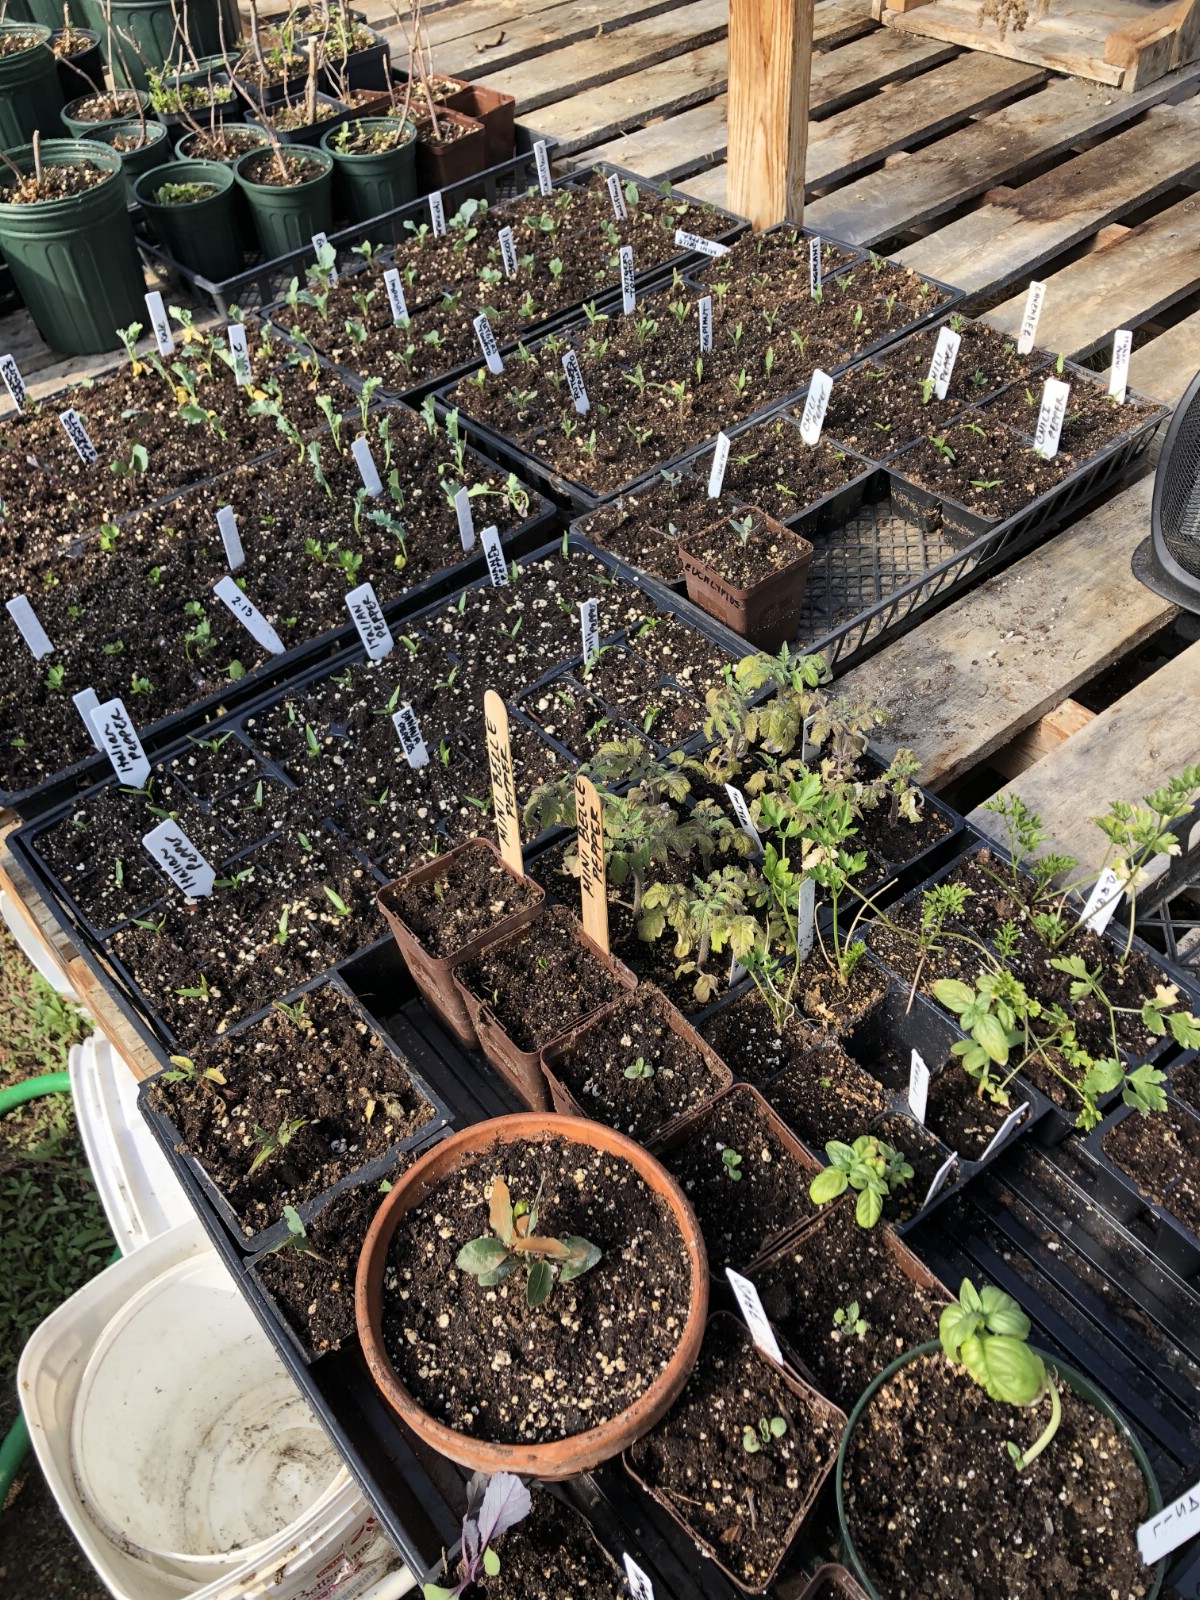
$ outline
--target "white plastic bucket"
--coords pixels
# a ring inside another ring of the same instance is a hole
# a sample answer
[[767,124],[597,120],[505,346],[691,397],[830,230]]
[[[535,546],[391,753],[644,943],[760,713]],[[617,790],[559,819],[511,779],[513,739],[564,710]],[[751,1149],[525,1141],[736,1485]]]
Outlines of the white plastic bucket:
[[73,985],[59,962],[51,956],[21,903],[8,890],[0,890],[0,915],[19,948],[42,977],[60,994],[78,1002],[78,997]]

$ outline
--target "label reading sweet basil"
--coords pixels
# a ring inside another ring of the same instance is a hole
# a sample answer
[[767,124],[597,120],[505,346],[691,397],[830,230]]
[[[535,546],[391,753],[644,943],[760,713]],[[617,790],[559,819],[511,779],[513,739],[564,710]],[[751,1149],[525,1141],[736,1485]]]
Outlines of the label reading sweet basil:
[[727,1266],[726,1275],[755,1346],[772,1360],[782,1364],[783,1358],[780,1347],[754,1282]]
[[27,646],[37,661],[53,652],[54,647],[37,616],[31,603],[26,595],[20,594],[6,601],[6,607]]
[[1046,379],[1035,435],[1034,448],[1037,454],[1046,460],[1052,460],[1057,454],[1070,391],[1070,385],[1057,379]]
[[393,724],[409,765],[416,770],[429,764],[429,754],[423,738],[415,712],[410,704],[406,704],[393,715]]
[[701,355],[710,354],[712,349],[713,326],[712,295],[706,295],[699,301],[699,346]]
[[552,177],[549,157],[545,140],[537,140],[533,146],[539,189],[543,197],[549,196],[552,191]]
[[822,287],[822,265],[821,240],[819,236],[812,236],[808,242],[808,250],[810,293],[810,298],[816,298]]
[[628,212],[620,176],[615,173],[608,175],[606,183],[614,215],[617,221],[627,220]]
[[409,315],[399,269],[389,267],[384,274],[384,281],[392,314],[393,326],[400,326],[408,321]]
[[189,898],[201,898],[211,895],[215,881],[215,870],[177,822],[167,819],[141,837],[143,846],[167,878]]
[[446,222],[444,204],[441,191],[434,191],[428,196],[432,231],[435,237],[446,236]]
[[562,363],[567,379],[575,409],[578,415],[585,415],[590,409],[590,402],[576,353],[568,350],[562,358]]
[[623,246],[619,252],[620,274],[622,292],[623,310],[626,315],[632,314],[636,307],[635,271],[632,246]]
[[368,657],[373,660],[379,660],[387,656],[394,647],[394,640],[372,586],[368,581],[345,594],[346,604]]
[[27,391],[15,359],[11,354],[0,355],[0,375],[18,411],[23,411],[26,405]]
[[78,412],[71,407],[59,414],[59,420],[72,443],[81,461],[86,465],[92,465],[98,460],[98,454],[88,434],[85,426]]
[[720,496],[731,447],[731,440],[722,430],[717,436],[708,484],[708,498],[714,499]]
[[961,335],[946,325],[940,330],[926,382],[932,384],[936,398],[942,401],[946,398],[956,359],[961,343]]
[[508,570],[497,526],[492,525],[482,530],[480,536],[484,551],[490,579],[493,586],[501,586],[508,582]]
[[590,667],[600,653],[600,635],[599,599],[593,598],[579,602],[583,648],[583,661],[585,668]]
[[232,576],[226,576],[214,585],[214,593],[234,616],[238,619],[258,644],[270,654],[276,655],[284,653],[284,646],[277,632],[248,597],[241,591]]
[[496,339],[486,313],[481,313],[473,320],[473,326],[489,371],[495,376],[503,372],[504,366]]
[[677,229],[674,236],[675,245],[682,249],[715,258],[728,254],[729,247],[723,244],[681,229]]
[[727,783],[725,788],[740,828],[754,845],[756,850],[761,853],[763,849],[762,840],[754,823],[747,803],[742,793],[735,785]]
[[175,353],[175,343],[161,293],[157,291],[150,291],[144,297],[159,355],[165,358]]
[[518,259],[515,243],[511,226],[504,226],[497,235],[505,275],[509,278],[514,277],[518,269]]
[[127,786],[137,789],[143,788],[150,778],[151,768],[134,725],[121,699],[117,697],[97,706],[92,713],[92,726],[97,736],[99,746],[108,756],[118,779]]
[[99,709],[100,703],[94,689],[88,687],[72,696],[73,702],[96,749],[103,753],[105,747],[93,723],[94,713]]
[[232,323],[228,330],[228,342],[233,358],[233,370],[237,386],[248,386],[252,381],[252,370],[245,326],[239,323]]
[[352,443],[352,454],[360,473],[361,480],[368,494],[375,499],[383,495],[383,485],[372,456],[369,441],[364,437],[359,437]]
[[914,1048],[911,1053],[908,1093],[908,1103],[912,1116],[921,1124],[925,1124],[930,1080],[930,1075],[928,1067],[920,1053]]
[[1111,366],[1110,380],[1108,392],[1117,400],[1118,404],[1124,404],[1127,392],[1132,346],[1132,330],[1120,329],[1114,333],[1113,352]]
[[226,554],[227,563],[231,571],[236,571],[245,562],[244,551],[236,519],[232,506],[227,505],[217,509],[216,518]]
[[1047,290],[1045,282],[1030,282],[1022,318],[1017,346],[1018,354],[1030,354],[1034,347],[1038,325]]
[[803,441],[810,446],[815,446],[819,443],[832,386],[832,377],[818,368],[813,373],[801,420],[800,431]]
[[454,504],[461,544],[464,552],[469,552],[475,546],[476,536],[468,487],[463,486],[455,493]]

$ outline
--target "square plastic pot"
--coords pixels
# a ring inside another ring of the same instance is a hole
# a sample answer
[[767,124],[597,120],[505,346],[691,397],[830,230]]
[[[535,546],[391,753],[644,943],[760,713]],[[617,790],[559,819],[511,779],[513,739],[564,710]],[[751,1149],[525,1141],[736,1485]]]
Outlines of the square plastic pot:
[[417,179],[421,193],[439,191],[463,182],[480,173],[487,164],[484,127],[472,118],[440,105],[436,110],[439,123],[451,124],[460,130],[459,136],[450,140],[434,138],[429,124],[418,121]]
[[481,84],[473,83],[467,85],[446,102],[449,108],[483,124],[485,136],[485,164],[489,166],[511,159],[515,152],[515,97]]
[[[750,513],[761,516],[773,538],[786,547],[795,547],[795,558],[783,568],[770,572],[748,588],[737,588],[721,571],[699,558],[684,542],[678,545],[689,598],[722,624],[761,649],[772,652],[797,634],[801,620],[807,579],[814,552],[811,543],[754,507]],[[711,525],[691,542],[698,543],[722,525],[718,522]]]
[[[1083,1146],[1095,1163],[1093,1193],[1103,1207],[1124,1224],[1143,1215],[1153,1230],[1155,1251],[1162,1263],[1181,1277],[1188,1277],[1200,1270],[1200,1237],[1145,1191],[1133,1176],[1116,1163],[1104,1150],[1104,1139],[1128,1118],[1142,1114],[1134,1108],[1122,1105],[1086,1136]],[[1168,1105],[1171,1114],[1200,1127],[1200,1119],[1189,1107],[1169,1096]]]

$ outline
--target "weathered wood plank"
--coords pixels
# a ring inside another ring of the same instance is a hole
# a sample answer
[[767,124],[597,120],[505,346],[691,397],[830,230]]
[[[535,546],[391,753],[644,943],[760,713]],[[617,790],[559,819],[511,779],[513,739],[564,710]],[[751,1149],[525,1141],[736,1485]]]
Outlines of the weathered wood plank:
[[[522,0],[465,0],[464,4],[430,18],[425,26],[436,70],[467,79],[500,72],[539,55],[673,10],[679,0],[569,0],[541,8],[531,8]],[[399,38],[398,28],[386,30]]]
[[[651,124],[620,135],[569,160],[568,164],[583,165],[598,160],[609,161],[653,178],[677,177],[719,160],[723,163],[727,146],[726,95],[722,93],[708,101]],[[810,130],[809,156],[811,157],[815,128]],[[723,175],[720,204],[724,204],[724,179]]]
[[[1200,287],[1200,194],[1190,196],[1046,278],[1047,292],[1038,329],[1038,341],[1043,347],[1081,358],[1109,343],[1116,328],[1137,326]],[[1022,292],[987,314],[986,320],[1007,333],[1019,332],[1025,298]]]
[[933,274],[973,294],[992,292],[1035,273],[1045,263],[1135,207],[1156,197],[1200,170],[1200,101],[1152,107],[1143,121],[1054,168],[998,200],[990,202],[899,252],[899,259],[919,271]]
[[935,217],[1014,177],[1032,162],[1046,160],[1081,142],[1131,122],[1152,104],[1186,98],[1200,80],[1200,69],[1189,67],[1133,94],[1114,95],[1105,89],[1073,80],[1052,80],[1044,89],[906,157],[900,170],[892,167],[870,174],[811,204],[807,221],[830,235],[872,244]]
[[994,24],[980,26],[977,0],[935,0],[913,12],[884,11],[883,21],[897,29],[1041,66],[1113,86],[1121,84],[1125,69],[1105,62],[1104,54],[1107,25],[1102,19],[1065,23],[1052,11],[1044,17],[1031,16],[1023,29],[1010,28],[1002,35]]
[[1137,391],[1172,405],[1176,404],[1200,368],[1200,311],[1197,311],[1132,353],[1130,367],[1130,385]]
[[1055,538],[924,623],[839,680],[839,689],[852,697],[886,705],[893,719],[877,740],[889,754],[907,745],[921,761],[922,780],[937,789],[964,773],[1173,619],[1176,609],[1144,588],[1129,571],[1132,553],[1149,528],[1152,479],[1144,478]]
[[[675,113],[709,99],[725,88],[728,54],[723,39],[540,109],[532,119],[538,131],[560,139],[560,152],[566,156],[613,137],[624,124]],[[584,164],[593,159],[589,153]]]

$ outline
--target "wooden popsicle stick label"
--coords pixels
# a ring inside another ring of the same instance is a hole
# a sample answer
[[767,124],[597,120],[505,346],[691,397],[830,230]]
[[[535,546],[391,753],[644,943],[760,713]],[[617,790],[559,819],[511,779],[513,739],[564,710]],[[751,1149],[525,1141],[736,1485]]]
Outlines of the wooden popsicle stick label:
[[702,355],[712,353],[713,324],[712,296],[707,294],[699,301],[699,348]]
[[486,313],[481,313],[473,319],[473,326],[489,372],[496,376],[504,371],[504,364],[500,354],[498,344]]
[[613,173],[607,178],[606,183],[615,219],[620,222],[628,219],[628,211],[619,174]]
[[516,798],[507,706],[497,692],[488,689],[484,696],[486,742],[498,842],[502,859],[511,870],[524,874],[520,828],[520,815]]
[[552,176],[549,157],[545,140],[539,140],[534,143],[533,150],[537,174],[539,190],[543,197],[549,196],[552,191]]
[[636,308],[636,295],[635,272],[632,246],[623,246],[619,252],[619,260],[623,307],[623,313],[630,316]]
[[213,592],[241,623],[259,645],[270,654],[277,655],[284,653],[284,645],[277,632],[254,604],[241,590],[232,576],[226,576],[214,585]]
[[399,326],[408,321],[409,315],[399,270],[393,267],[386,270],[384,274],[384,282],[388,297],[394,326]]
[[98,458],[98,454],[88,434],[82,419],[74,408],[68,408],[59,414],[59,420],[72,443],[81,461],[86,465],[94,465]]
[[576,353],[570,350],[562,356],[562,363],[577,414],[584,415],[590,410],[590,402]]
[[23,411],[26,405],[27,393],[25,385],[14,357],[10,353],[0,356],[0,375],[18,411]]
[[603,819],[600,798],[593,784],[583,774],[577,774],[575,790],[583,920],[584,931],[593,942],[606,952],[610,952]]
[[428,196],[432,231],[435,237],[442,237],[446,235],[446,222],[443,198],[441,191],[434,191]]
[[936,399],[945,400],[961,343],[961,336],[947,325],[940,330],[926,382],[932,384]]
[[713,500],[720,496],[731,447],[731,440],[722,430],[717,436],[708,484],[708,497]]
[[800,424],[801,437],[807,445],[815,447],[820,439],[833,381],[830,375],[818,368],[813,373]]
[[199,898],[211,895],[215,881],[215,870],[177,822],[167,819],[141,837],[143,846],[166,877],[189,898]]
[[516,275],[518,268],[518,258],[511,226],[505,226],[499,230],[497,241],[500,249],[502,264],[506,277],[511,278]]
[[144,298],[159,355],[165,358],[175,353],[176,346],[161,293],[157,291],[149,291]]
[[1037,329],[1047,290],[1044,282],[1030,282],[1017,344],[1017,352],[1023,355],[1031,353],[1035,344]]
[[229,326],[227,338],[233,358],[233,368],[236,384],[240,387],[249,385],[252,381],[252,369],[245,327],[239,323],[234,323]]
[[217,509],[216,518],[230,571],[236,571],[245,561],[244,552],[235,514],[231,506],[227,505]]
[[719,258],[729,253],[729,247],[723,244],[681,229],[677,229],[674,236],[675,246],[688,251],[703,254],[712,258]]
[[39,660],[53,652],[54,646],[37,616],[31,603],[26,595],[19,594],[6,601],[6,608],[35,660]]
[[105,747],[93,723],[93,715],[101,706],[94,688],[88,687],[72,696],[73,702],[81,718],[96,749],[104,754]]
[[1114,333],[1113,352],[1108,393],[1116,399],[1119,404],[1124,404],[1127,392],[1132,348],[1132,331],[1127,329],[1119,329]]
[[394,647],[394,639],[371,583],[365,582],[346,594],[345,601],[368,658],[377,661],[387,656]]
[[96,707],[92,715],[92,724],[101,748],[108,756],[118,778],[129,787],[143,789],[151,776],[151,765],[145,753],[133,722],[119,696]]

